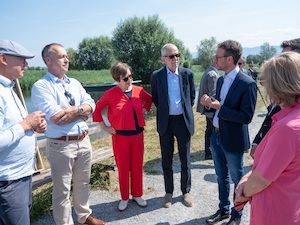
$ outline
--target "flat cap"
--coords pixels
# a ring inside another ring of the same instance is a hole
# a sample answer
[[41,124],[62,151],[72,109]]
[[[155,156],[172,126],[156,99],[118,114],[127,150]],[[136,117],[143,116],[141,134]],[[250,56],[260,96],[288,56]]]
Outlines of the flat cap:
[[27,59],[33,58],[34,56],[34,55],[22,46],[19,44],[13,41],[7,40],[0,40],[0,54],[4,54],[9,55],[23,57]]

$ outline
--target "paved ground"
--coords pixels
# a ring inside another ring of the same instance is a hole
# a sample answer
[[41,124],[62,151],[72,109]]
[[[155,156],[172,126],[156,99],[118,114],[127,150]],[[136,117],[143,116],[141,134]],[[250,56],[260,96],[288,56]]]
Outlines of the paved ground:
[[[157,175],[149,174],[144,174],[144,184],[145,192],[144,197],[148,203],[148,207],[144,208],[138,207],[135,202],[130,201],[127,210],[120,212],[117,209],[120,198],[118,191],[105,191],[99,190],[90,192],[90,201],[91,207],[95,216],[108,222],[109,225],[180,225],[197,225],[206,224],[205,221],[209,215],[214,214],[218,208],[218,194],[215,171],[212,161],[206,161],[202,160],[198,152],[191,153],[192,165],[192,188],[191,193],[195,199],[195,205],[191,208],[183,206],[181,193],[179,188],[180,182],[180,170],[178,160],[174,164],[175,173],[174,177],[175,188],[172,208],[166,209],[162,207],[162,202],[164,194],[163,179],[160,167]],[[260,126],[265,114],[256,114],[249,128],[251,140]],[[47,225],[54,224],[52,217],[51,212],[48,212],[38,221],[33,225]],[[245,225],[249,224],[249,204],[244,209],[241,225]],[[247,153],[245,157],[246,160],[245,171],[251,170],[251,161]],[[227,221],[216,223],[219,225],[224,225]],[[231,185],[231,193],[233,193],[233,185]],[[74,213],[72,218],[76,218]]]

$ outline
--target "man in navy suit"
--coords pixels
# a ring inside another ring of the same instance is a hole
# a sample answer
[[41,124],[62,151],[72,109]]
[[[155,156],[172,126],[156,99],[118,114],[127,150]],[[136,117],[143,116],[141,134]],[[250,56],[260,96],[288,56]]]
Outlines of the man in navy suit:
[[165,189],[166,194],[164,198],[163,205],[165,208],[169,208],[172,204],[172,195],[174,190],[173,177],[173,168],[172,168],[174,149],[174,136],[177,140],[179,157],[181,162],[181,189],[183,196],[183,203],[190,208],[193,204],[193,199],[190,193],[191,185],[190,154],[190,145],[191,137],[194,132],[194,118],[192,108],[195,96],[194,75],[192,71],[188,69],[179,66],[180,54],[177,47],[173,44],[165,44],[161,50],[161,59],[165,64],[166,66],[154,72],[151,77],[151,89],[153,102],[157,108],[156,116],[157,122],[157,130],[159,134],[161,150]]
[[[243,174],[243,155],[245,150],[249,149],[250,145],[248,125],[251,121],[254,114],[257,96],[257,86],[255,81],[245,73],[241,71],[237,64],[242,54],[242,46],[236,41],[228,40],[219,44],[215,57],[218,70],[222,70],[226,73],[217,80],[216,98],[206,95],[202,96],[200,103],[207,107],[215,109],[213,120],[213,131],[211,137],[211,147],[214,164],[217,177],[219,193],[219,210],[207,219],[207,224],[213,224],[217,222],[230,217],[230,202],[229,198],[230,188],[229,174],[236,187]],[[233,208],[231,210],[231,217],[227,225],[237,225],[241,223],[242,210],[238,211]]]

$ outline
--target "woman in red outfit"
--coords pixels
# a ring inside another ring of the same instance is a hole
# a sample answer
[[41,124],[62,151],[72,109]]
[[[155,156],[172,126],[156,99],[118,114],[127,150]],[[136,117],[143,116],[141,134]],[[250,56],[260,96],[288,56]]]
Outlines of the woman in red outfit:
[[[97,101],[95,110],[93,114],[93,121],[99,122],[102,129],[106,132],[112,135],[112,145],[117,167],[118,167],[119,185],[122,199],[119,204],[118,208],[121,212],[126,209],[129,201],[129,192],[132,196],[134,201],[141,207],[147,207],[147,202],[142,198],[143,192],[143,175],[144,137],[143,132],[145,124],[144,115],[144,110],[149,111],[151,107],[152,101],[151,95],[145,91],[142,87],[132,85],[132,68],[125,63],[116,63],[111,69],[111,75],[118,85],[106,91],[102,97]],[[110,125],[105,124],[102,116],[102,112],[106,107],[108,108],[107,115]]]

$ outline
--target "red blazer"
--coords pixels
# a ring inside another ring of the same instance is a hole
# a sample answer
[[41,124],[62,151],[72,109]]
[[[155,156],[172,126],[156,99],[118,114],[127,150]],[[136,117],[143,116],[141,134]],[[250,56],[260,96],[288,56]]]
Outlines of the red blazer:
[[150,94],[146,92],[143,88],[138,86],[132,85],[132,96],[130,100],[121,90],[118,86],[112,88],[104,92],[104,95],[97,101],[95,110],[93,114],[93,122],[103,122],[102,111],[104,108],[108,107],[107,116],[110,123],[112,127],[116,130],[135,130],[136,128],[134,119],[133,108],[135,109],[137,116],[139,127],[145,126],[145,122],[142,108],[144,108],[148,111],[150,110],[152,102],[152,98]]

